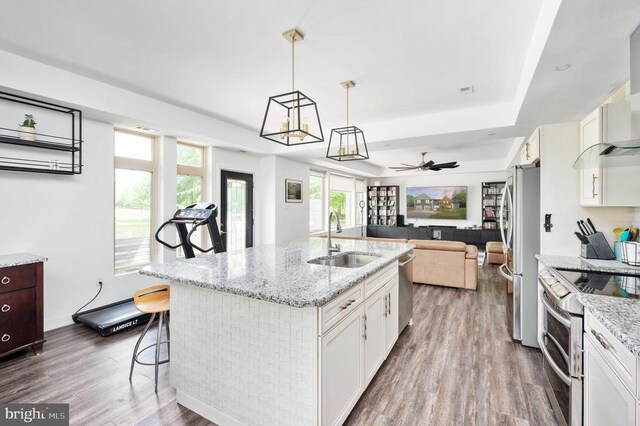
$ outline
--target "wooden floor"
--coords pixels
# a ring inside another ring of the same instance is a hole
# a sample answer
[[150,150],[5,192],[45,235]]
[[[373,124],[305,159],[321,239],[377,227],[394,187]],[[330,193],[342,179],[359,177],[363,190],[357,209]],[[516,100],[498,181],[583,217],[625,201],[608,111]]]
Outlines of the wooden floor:
[[[540,352],[512,342],[506,327],[506,299],[503,281],[499,280],[495,267],[485,266],[480,272],[479,288],[477,292],[418,285],[414,289],[414,324],[401,335],[394,349],[347,420],[347,425],[448,425],[475,424],[480,425],[509,424],[552,425],[555,421],[549,396],[552,389],[541,372],[542,358]],[[153,392],[153,367],[137,366],[131,384],[128,379],[131,352],[141,328],[105,339],[77,324],[47,333],[44,353],[38,357],[19,355],[0,363],[0,402],[61,402],[70,403],[71,424],[144,425],[211,424],[196,414],[176,404],[175,391],[169,384],[168,364],[161,366],[159,394]]]

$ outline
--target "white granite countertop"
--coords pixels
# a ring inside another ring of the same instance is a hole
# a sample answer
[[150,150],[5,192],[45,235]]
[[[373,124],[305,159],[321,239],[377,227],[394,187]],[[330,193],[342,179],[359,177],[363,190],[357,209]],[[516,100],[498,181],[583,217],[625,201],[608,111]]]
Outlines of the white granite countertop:
[[640,267],[631,266],[618,261],[612,260],[588,259],[576,256],[535,255],[539,262],[548,267],[574,270],[579,271],[587,271],[606,272],[630,275],[640,275]]
[[247,249],[212,255],[205,255],[195,258],[147,267],[141,270],[141,274],[272,302],[297,307],[321,306],[356,284],[412,250],[414,246],[410,244],[352,240],[333,240],[341,245],[341,252],[356,252],[366,254],[380,255],[380,258],[360,268],[349,268],[331,267],[306,263],[311,259],[327,255],[327,239],[313,237],[279,244],[262,245]]
[[26,253],[18,253],[16,254],[8,254],[0,255],[0,268],[16,266],[35,263],[44,262],[48,260],[47,258],[42,256]]
[[587,294],[579,294],[578,299],[586,308],[590,312],[637,357],[640,357],[640,302],[636,299],[628,299]]

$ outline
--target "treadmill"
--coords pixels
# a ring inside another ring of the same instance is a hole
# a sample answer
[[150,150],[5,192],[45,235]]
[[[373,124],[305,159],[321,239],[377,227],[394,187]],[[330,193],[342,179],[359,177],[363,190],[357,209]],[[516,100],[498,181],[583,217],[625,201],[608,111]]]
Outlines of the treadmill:
[[[212,251],[220,253],[225,251],[216,219],[218,210],[216,204],[198,203],[187,206],[183,209],[178,209],[171,218],[162,224],[155,233],[155,239],[164,246],[174,250],[181,247],[187,259],[195,257],[194,249],[204,253]],[[132,298],[73,314],[72,318],[75,323],[80,323],[96,331],[102,336],[109,336],[147,322],[152,315],[140,312],[135,306]],[[192,242],[191,238],[195,231],[202,226],[206,226],[212,245],[209,249],[204,249]],[[161,232],[167,225],[173,225],[177,230],[180,242],[175,245],[168,244],[159,237]]]

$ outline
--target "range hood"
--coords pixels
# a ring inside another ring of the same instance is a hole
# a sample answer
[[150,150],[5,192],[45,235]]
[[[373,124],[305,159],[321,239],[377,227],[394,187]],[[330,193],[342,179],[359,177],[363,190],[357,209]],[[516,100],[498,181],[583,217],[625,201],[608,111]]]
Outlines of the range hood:
[[624,128],[620,129],[628,138],[619,141],[603,143],[592,146],[582,152],[573,165],[574,169],[621,167],[640,166],[640,25],[630,37],[630,93],[629,112],[624,112]]

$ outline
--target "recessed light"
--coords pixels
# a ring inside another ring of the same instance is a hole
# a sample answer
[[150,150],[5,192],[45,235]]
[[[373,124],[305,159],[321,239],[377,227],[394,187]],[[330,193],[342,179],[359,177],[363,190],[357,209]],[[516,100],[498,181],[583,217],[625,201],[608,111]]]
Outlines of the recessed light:
[[487,135],[489,136],[494,136],[498,133],[494,132],[492,132]]
[[242,149],[239,149],[238,152],[243,153],[247,153],[247,151]]
[[136,126],[136,129],[142,130],[143,131],[152,132],[156,132],[159,130],[155,129],[142,126]]
[[388,147],[392,146],[390,145],[392,144],[386,144],[383,146]]
[[468,86],[462,87],[459,89],[460,94],[466,95],[474,93],[474,86],[472,85]]
[[554,69],[556,71],[564,71],[568,69],[573,65],[569,63],[561,65],[559,65],[555,66]]

